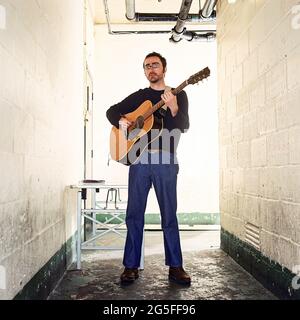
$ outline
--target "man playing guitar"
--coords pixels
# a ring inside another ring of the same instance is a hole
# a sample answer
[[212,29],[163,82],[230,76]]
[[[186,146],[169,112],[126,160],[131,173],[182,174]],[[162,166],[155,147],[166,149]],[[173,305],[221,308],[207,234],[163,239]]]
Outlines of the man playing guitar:
[[[144,72],[150,84],[148,88],[138,90],[120,102],[107,109],[107,118],[113,126],[125,132],[134,124],[124,116],[134,111],[145,101],[149,100],[154,104],[162,100],[166,107],[158,110],[153,114],[155,119],[163,124],[162,134],[142,151],[138,161],[131,164],[129,169],[128,200],[126,215],[127,235],[124,253],[123,264],[125,268],[120,278],[122,284],[134,282],[139,277],[138,270],[140,261],[144,224],[144,218],[149,190],[153,184],[160,209],[162,229],[164,237],[165,263],[169,268],[169,280],[184,285],[190,285],[191,279],[183,268],[183,263],[178,224],[176,213],[177,209],[177,176],[179,169],[176,152],[181,133],[187,131],[189,127],[188,100],[186,93],[182,90],[176,95],[166,88],[164,79],[167,69],[166,59],[156,52],[152,52],[145,57],[143,64]],[[153,276],[156,276],[154,271]]]

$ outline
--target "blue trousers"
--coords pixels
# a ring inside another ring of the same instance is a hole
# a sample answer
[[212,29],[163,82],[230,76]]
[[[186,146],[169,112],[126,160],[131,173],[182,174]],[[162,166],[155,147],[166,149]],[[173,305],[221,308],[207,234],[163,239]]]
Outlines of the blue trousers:
[[153,153],[145,152],[141,157],[139,163],[130,166],[129,172],[128,195],[128,202],[126,216],[127,234],[123,262],[124,266],[128,268],[138,268],[140,264],[142,242],[143,238],[144,220],[148,194],[151,187],[153,184],[160,209],[161,217],[161,224],[163,232],[165,255],[165,264],[169,266],[176,267],[182,266],[182,256],[179,233],[178,223],[176,214],[177,208],[177,175],[179,168],[174,155],[164,151]]

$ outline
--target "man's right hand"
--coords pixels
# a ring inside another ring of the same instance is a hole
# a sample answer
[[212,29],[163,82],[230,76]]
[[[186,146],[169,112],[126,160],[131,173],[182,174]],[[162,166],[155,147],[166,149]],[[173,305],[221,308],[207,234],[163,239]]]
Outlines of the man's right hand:
[[133,123],[124,117],[121,117],[119,121],[119,128],[123,130],[127,130],[128,128],[128,127]]

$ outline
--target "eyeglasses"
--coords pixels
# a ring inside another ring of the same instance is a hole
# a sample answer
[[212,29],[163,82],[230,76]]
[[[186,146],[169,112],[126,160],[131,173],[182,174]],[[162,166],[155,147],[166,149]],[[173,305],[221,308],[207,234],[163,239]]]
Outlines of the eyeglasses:
[[152,69],[150,68],[156,69],[160,67],[160,63],[158,62],[153,62],[155,63],[151,63],[144,65],[144,69],[148,70]]

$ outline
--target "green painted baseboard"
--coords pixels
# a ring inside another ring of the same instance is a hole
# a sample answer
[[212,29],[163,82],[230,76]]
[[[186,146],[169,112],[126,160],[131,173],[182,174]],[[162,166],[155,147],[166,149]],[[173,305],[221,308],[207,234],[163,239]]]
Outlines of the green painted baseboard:
[[67,268],[72,261],[74,251],[76,247],[76,235],[75,233],[54,255],[33,277],[15,297],[14,300],[46,300],[49,295],[53,290],[58,282],[62,277]]
[[225,251],[229,255],[248,272],[253,276],[269,290],[275,294],[278,298],[296,300],[300,299],[300,289],[296,290],[292,287],[292,281],[295,276],[291,271],[283,267],[276,262],[269,259],[254,248],[222,228],[221,231],[221,249]]
[[[193,212],[191,213],[177,213],[178,221],[180,225],[187,225],[191,226],[198,225],[220,225],[220,213],[207,213]],[[145,224],[161,224],[160,215],[159,213],[146,213],[145,216]],[[97,214],[97,221],[104,223],[113,216],[109,214]],[[120,223],[120,220],[116,219],[112,219],[110,223],[112,224],[116,224]],[[120,217],[125,218],[125,214],[121,214]]]

